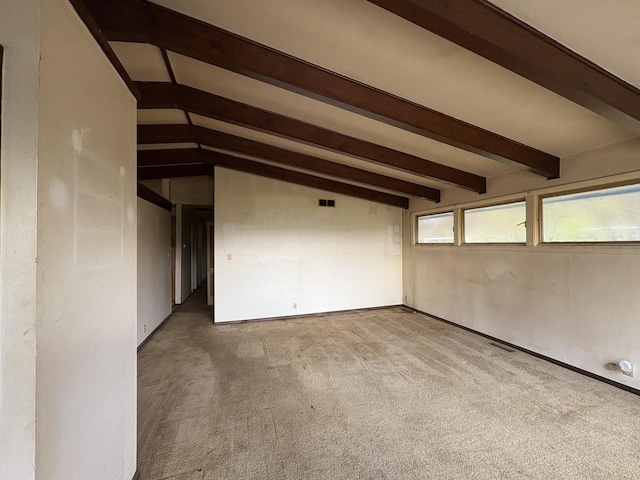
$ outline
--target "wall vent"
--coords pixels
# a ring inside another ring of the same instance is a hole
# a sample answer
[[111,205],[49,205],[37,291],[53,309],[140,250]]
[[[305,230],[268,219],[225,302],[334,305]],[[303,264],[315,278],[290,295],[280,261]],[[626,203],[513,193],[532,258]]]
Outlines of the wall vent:
[[319,199],[318,202],[318,206],[321,207],[335,207],[335,200],[333,199]]

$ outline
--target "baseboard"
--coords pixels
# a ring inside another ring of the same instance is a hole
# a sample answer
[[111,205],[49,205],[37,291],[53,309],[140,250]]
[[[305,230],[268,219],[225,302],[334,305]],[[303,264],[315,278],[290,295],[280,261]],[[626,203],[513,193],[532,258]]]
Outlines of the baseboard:
[[163,319],[156,327],[141,343],[137,348],[138,353],[146,344],[152,337],[167,321],[173,314],[173,311]]
[[140,475],[139,470],[136,470],[132,478],[132,480],[140,480]]
[[398,304],[384,306],[368,307],[353,309],[330,311],[296,315],[260,318],[239,320],[223,321],[214,322],[215,325],[220,325],[237,324],[259,322],[280,321],[287,320],[311,318],[321,316],[327,316],[371,311],[397,307],[407,307],[404,305]]
[[577,367],[525,348],[505,341],[487,334],[477,331],[473,329],[431,314],[414,308],[404,304],[403,307],[413,312],[421,314],[431,318],[459,328],[507,346],[513,349],[518,350],[580,374],[613,386],[636,395],[640,396],[640,390],[599,375],[594,373]]

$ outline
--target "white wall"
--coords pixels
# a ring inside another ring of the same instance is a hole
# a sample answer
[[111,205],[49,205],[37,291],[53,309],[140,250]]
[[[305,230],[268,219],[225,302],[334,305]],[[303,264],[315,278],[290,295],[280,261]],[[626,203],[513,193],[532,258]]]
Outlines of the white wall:
[[[215,178],[214,254],[215,258],[215,322],[305,314],[398,304],[402,303],[401,290],[401,250],[400,237],[401,209],[216,167]],[[318,207],[318,198],[336,199],[336,208]]]
[[[640,367],[640,352],[638,348],[640,300],[640,248],[636,246],[607,247],[601,246],[440,246],[411,245],[411,218],[408,214],[403,217],[404,241],[403,250],[405,303],[421,310],[627,385],[640,389],[640,368],[634,379],[606,369],[604,364],[626,358]],[[505,175],[491,180],[493,187],[484,199],[519,192],[537,194],[535,188],[550,187],[584,181],[578,185],[590,185],[617,179],[640,178],[640,141],[633,140],[563,159],[561,179],[550,181],[534,179],[526,174]],[[481,198],[453,188],[442,196],[445,200],[439,208]],[[412,200],[410,210],[421,212],[428,204]],[[589,180],[606,175],[604,180]]]
[[41,53],[39,87],[37,319],[36,406],[36,479],[51,480],[131,480],[136,467],[136,102],[66,0],[48,0],[41,3]]
[[209,176],[198,176],[194,177],[184,177],[174,178],[169,180],[169,188],[170,194],[169,199],[175,204],[177,203],[191,205],[212,205],[213,199],[213,179]]
[[172,311],[171,286],[171,212],[139,198],[137,202],[137,293],[137,340],[138,346],[153,332]]
[[192,177],[182,177],[166,179],[147,180],[140,182],[155,192],[163,196],[174,204],[199,205],[211,206],[213,201],[213,179],[209,176],[196,176]]
[[36,214],[38,98],[38,74],[40,43],[39,18],[39,0],[1,0],[0,5],[0,43],[4,48],[1,148],[0,153],[0,395],[0,479],[25,480],[34,478],[35,458],[35,408],[36,290]]

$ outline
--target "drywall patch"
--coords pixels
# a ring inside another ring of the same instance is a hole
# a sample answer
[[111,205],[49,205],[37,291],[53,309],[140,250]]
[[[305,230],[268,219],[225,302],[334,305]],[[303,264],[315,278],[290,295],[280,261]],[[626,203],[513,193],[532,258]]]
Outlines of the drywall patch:
[[228,249],[232,249],[235,244],[236,233],[237,229],[235,224],[228,223],[223,225],[222,229],[223,231],[223,241],[222,245]]
[[[81,131],[75,130],[73,135],[74,147],[75,199],[74,197],[75,266],[77,270],[108,266],[123,260],[123,227],[125,214],[129,219],[129,212],[125,212],[123,196],[124,186],[124,178],[121,167],[111,164],[92,148],[87,148],[87,144],[91,145],[89,135],[91,129],[82,129]],[[135,211],[130,207],[132,211],[130,221],[135,220]]]
[[59,178],[54,178],[50,185],[49,190],[49,197],[53,206],[57,208],[65,208],[68,202],[69,194],[68,189],[64,182]]
[[400,225],[387,225],[387,246],[388,244],[387,253],[390,256],[401,256],[401,244]]
[[127,208],[127,221],[128,219],[129,223],[133,223],[135,220],[135,211],[134,209],[130,204]]
[[74,129],[72,132],[72,143],[74,151],[76,155],[81,154],[83,150],[83,136],[91,130],[88,128],[84,128],[80,130]]
[[499,258],[494,261],[484,266],[484,271],[487,277],[492,281],[499,281],[503,280],[511,283],[515,282],[516,278],[514,274],[509,270],[509,266],[504,258]]

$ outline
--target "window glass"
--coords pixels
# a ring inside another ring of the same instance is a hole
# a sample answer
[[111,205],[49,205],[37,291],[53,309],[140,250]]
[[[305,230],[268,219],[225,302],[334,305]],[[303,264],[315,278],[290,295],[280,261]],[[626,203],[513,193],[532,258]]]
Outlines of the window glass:
[[640,184],[545,198],[542,201],[542,215],[543,221],[542,230],[544,242],[609,242],[640,241]]
[[454,240],[453,231],[453,212],[441,213],[443,214],[427,215],[418,217],[417,238],[418,243],[440,243],[453,244]]
[[526,215],[525,201],[514,203],[464,210],[464,229],[465,243],[526,243],[526,229],[525,225]]

